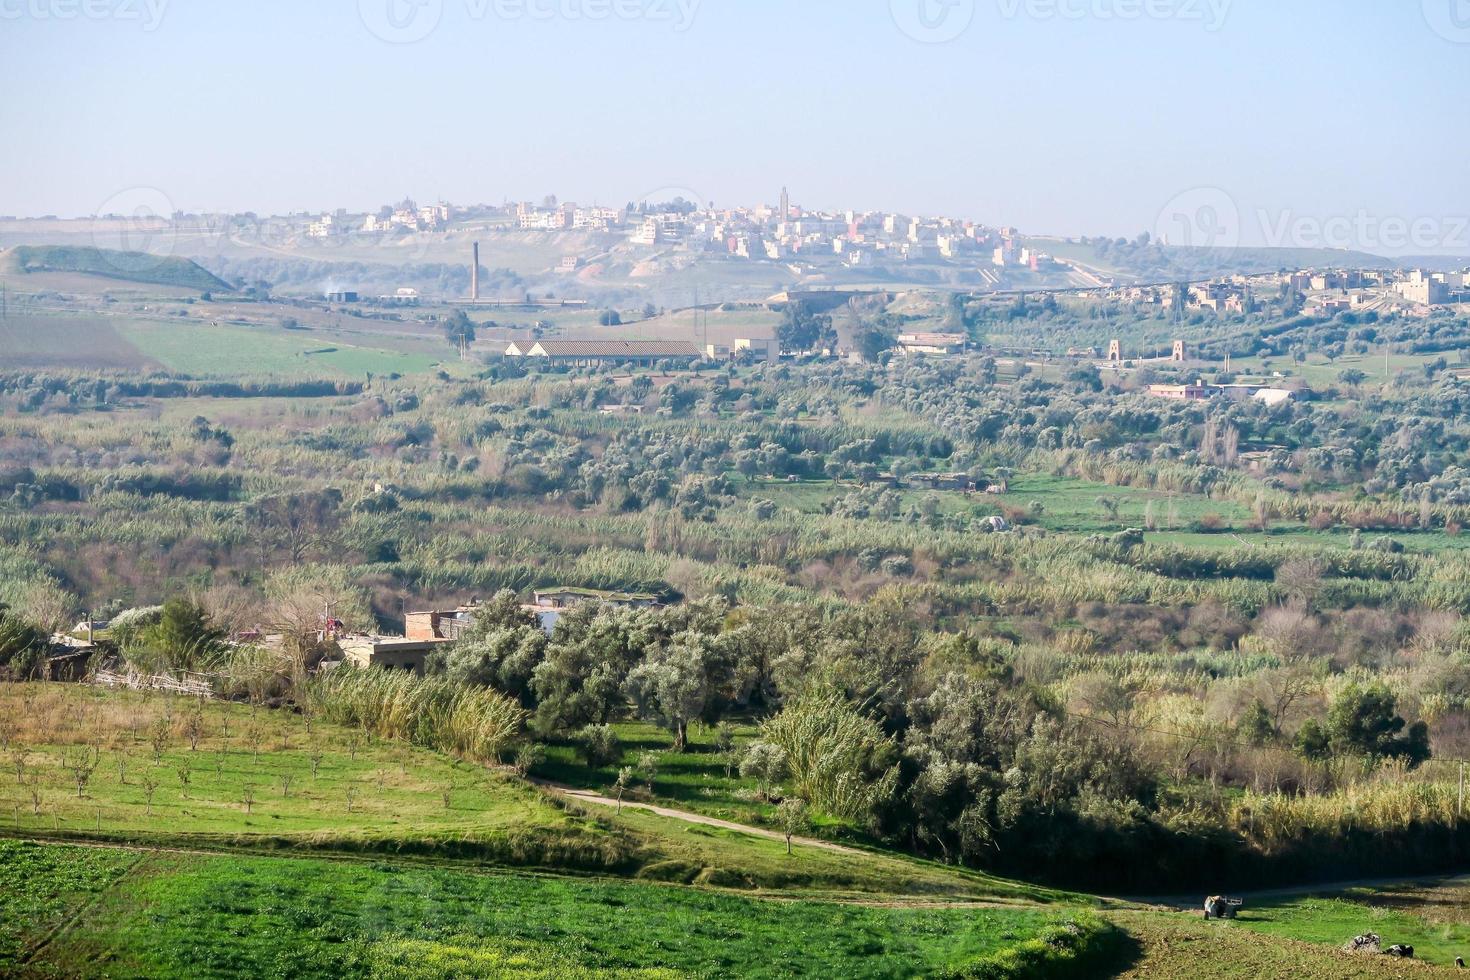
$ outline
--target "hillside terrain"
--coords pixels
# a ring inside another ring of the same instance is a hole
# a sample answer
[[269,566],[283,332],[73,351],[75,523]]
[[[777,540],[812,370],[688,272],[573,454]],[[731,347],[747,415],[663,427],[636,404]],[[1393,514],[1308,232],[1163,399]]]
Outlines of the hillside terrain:
[[80,246],[54,246],[17,245],[0,252],[0,274],[75,273],[134,282],[155,284],[206,291],[228,292],[231,288],[226,282],[212,275],[191,260],[174,256]]
[[[597,808],[587,813],[516,780],[412,747],[374,741],[307,716],[153,694],[11,685],[0,691],[9,717],[25,719],[5,731],[15,774],[0,789],[0,810],[10,810],[0,845],[0,975],[168,977],[223,971],[314,976],[726,976],[1185,976],[1193,963],[1224,976],[1400,976],[1397,961],[1344,955],[1331,949],[1364,922],[1443,966],[1470,941],[1470,922],[1458,924],[1453,886],[1353,890],[1339,898],[1253,899],[1235,923],[1202,924],[1182,911],[1047,890],[858,852],[855,861],[804,837],[789,855],[758,838]],[[695,878],[668,877],[697,853],[717,857]],[[90,770],[79,780],[77,754],[91,750]]]

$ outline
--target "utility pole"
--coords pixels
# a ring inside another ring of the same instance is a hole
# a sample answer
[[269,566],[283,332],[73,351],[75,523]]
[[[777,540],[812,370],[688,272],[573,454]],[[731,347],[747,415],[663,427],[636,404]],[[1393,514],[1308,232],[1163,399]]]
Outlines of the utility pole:
[[1457,804],[1457,819],[1462,815],[1463,809],[1465,782],[1465,764],[1462,760],[1459,765],[1459,782]]

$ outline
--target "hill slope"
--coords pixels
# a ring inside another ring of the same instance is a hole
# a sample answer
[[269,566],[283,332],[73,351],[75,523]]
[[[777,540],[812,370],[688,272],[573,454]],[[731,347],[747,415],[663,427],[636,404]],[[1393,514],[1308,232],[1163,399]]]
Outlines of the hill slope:
[[23,274],[39,272],[68,272],[100,276],[132,282],[146,283],[207,291],[231,291],[232,287],[189,259],[145,253],[77,246],[33,246],[19,245],[0,253],[0,272]]
[[1319,248],[1247,247],[1193,248],[1099,239],[1084,241],[1036,236],[1021,239],[1026,245],[1048,253],[1061,260],[1075,263],[1106,274],[1144,282],[1191,281],[1224,275],[1273,272],[1285,268],[1394,268],[1396,261],[1363,252]]

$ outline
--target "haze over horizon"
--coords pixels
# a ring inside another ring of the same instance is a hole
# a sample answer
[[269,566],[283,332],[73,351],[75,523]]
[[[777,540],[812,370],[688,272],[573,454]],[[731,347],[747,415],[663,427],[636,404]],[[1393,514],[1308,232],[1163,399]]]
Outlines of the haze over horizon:
[[1459,104],[1470,80],[1470,33],[1447,0],[1384,4],[1311,0],[1286,7],[1251,0],[818,0],[793,9],[758,0],[364,0],[307,7],[278,0],[211,5],[183,0],[0,0],[0,74],[13,94],[4,111],[12,149],[0,159],[0,214],[95,214],[133,187],[157,188],[179,210],[279,212],[336,208],[369,209],[406,195],[464,203],[559,197],[611,205],[677,193],[728,206],[773,202],[784,184],[802,206],[952,215],[1057,236],[1167,234],[1183,211],[1186,226],[1235,221],[1229,244],[1346,247],[1384,254],[1470,253],[1461,179],[1470,147]]

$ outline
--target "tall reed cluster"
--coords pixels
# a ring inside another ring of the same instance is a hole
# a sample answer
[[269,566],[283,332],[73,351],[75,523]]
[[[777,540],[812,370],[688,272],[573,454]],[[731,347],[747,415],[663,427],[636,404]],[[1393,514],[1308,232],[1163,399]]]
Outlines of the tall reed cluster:
[[395,673],[374,668],[361,670],[343,666],[312,683],[310,701],[326,720],[357,728],[378,738],[400,740],[479,762],[498,763],[504,750],[521,734],[527,714],[517,703],[491,689],[463,687],[440,678],[420,678],[405,672]]

